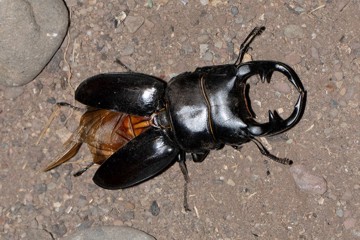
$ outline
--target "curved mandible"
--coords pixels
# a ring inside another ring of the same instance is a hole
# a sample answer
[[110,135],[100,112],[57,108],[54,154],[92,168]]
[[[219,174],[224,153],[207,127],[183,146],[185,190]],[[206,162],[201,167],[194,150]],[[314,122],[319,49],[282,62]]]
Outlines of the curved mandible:
[[306,103],[306,97],[307,93],[303,86],[303,85],[295,71],[289,66],[285,63],[273,61],[251,61],[238,66],[237,77],[242,83],[246,84],[246,81],[252,76],[256,75],[260,75],[261,81],[263,82],[267,81],[269,83],[271,80],[272,74],[276,71],[281,73],[285,75],[289,81],[296,89],[299,93],[299,97],[295,105],[294,110],[290,116],[286,120],[282,119],[280,115],[275,111],[273,112],[269,109],[269,122],[265,123],[259,123],[253,119],[250,119],[246,121],[248,125],[247,129],[250,135],[255,136],[275,135],[283,132],[288,130],[297,124],[300,120],[304,112]]

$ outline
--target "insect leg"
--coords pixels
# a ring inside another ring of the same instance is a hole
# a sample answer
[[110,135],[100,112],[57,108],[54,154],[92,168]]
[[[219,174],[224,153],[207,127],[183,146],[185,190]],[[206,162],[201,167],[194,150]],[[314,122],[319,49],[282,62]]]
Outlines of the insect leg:
[[87,165],[87,166],[82,169],[81,169],[72,175],[75,177],[81,176],[81,175],[96,163],[92,162],[91,163]]
[[183,151],[181,151],[178,155],[178,160],[180,168],[185,180],[184,187],[184,200],[183,204],[185,211],[191,211],[191,208],[190,210],[187,197],[188,193],[188,183],[190,182],[190,178],[189,177],[188,172],[185,161],[186,161],[186,153]]
[[208,155],[210,151],[206,151],[203,153],[191,153],[192,157],[194,162],[201,162],[205,160],[205,159]]
[[292,165],[293,163],[293,161],[287,158],[280,158],[270,153],[261,142],[254,138],[250,140],[254,143],[256,143],[255,144],[263,155],[279,163],[286,165]]

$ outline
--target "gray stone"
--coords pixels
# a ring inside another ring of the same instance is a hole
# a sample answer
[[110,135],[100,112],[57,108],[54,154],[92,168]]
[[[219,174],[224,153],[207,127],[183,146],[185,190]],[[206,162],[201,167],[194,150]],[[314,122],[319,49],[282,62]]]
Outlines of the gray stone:
[[300,26],[296,25],[289,25],[285,27],[284,31],[284,35],[288,38],[292,39],[295,38],[300,38],[304,35],[303,30]]
[[68,11],[63,1],[59,0],[39,0],[35,1],[17,0],[4,0],[0,2],[0,20],[1,24],[0,35],[0,84],[7,86],[20,86],[26,84],[34,79],[42,70],[50,60],[60,46],[66,34],[68,23]]
[[135,33],[143,24],[145,20],[142,16],[129,16],[125,19],[124,24],[127,28],[130,33]]
[[65,238],[64,240],[110,240],[114,239],[129,240],[156,240],[155,238],[142,231],[132,228],[123,226],[117,227],[119,226],[104,226],[102,227],[97,227],[89,229],[85,229],[77,232]]
[[305,166],[299,165],[295,165],[290,168],[290,172],[291,172],[297,186],[302,190],[316,194],[324,194],[327,190],[327,184],[324,178],[313,174],[304,167]]

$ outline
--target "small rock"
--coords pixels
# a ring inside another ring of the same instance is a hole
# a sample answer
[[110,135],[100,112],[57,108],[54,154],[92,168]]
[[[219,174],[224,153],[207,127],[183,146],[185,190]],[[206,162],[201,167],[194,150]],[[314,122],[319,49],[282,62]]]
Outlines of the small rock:
[[32,228],[31,229],[30,227],[25,229],[26,235],[26,239],[37,239],[50,240],[54,239],[49,232],[42,229]]
[[47,191],[47,185],[44,183],[40,183],[42,184],[36,184],[34,187],[34,192],[37,194],[41,194]]
[[213,59],[213,54],[210,52],[206,52],[203,57],[202,59],[205,61],[211,62]]
[[239,11],[237,7],[236,6],[232,6],[230,10],[232,15],[234,16],[238,15]]
[[227,184],[231,186],[235,186],[235,182],[231,179],[228,179],[227,182]]
[[200,44],[200,58],[204,58],[203,57],[208,50],[209,46],[208,44]]
[[294,11],[295,9],[295,13],[296,12],[299,14],[304,12],[306,10],[304,8],[300,7],[295,7]]
[[197,38],[198,43],[205,43],[209,41],[209,35],[205,34],[201,35]]
[[354,228],[356,225],[356,219],[352,218],[347,218],[344,222],[343,224],[345,229],[347,229]]
[[123,213],[122,212],[121,219],[124,223],[125,222],[130,221],[134,219],[135,215],[134,211],[127,211]]
[[312,58],[314,58],[316,60],[320,60],[318,50],[316,48],[312,47],[311,48],[311,54]]
[[284,30],[284,34],[286,37],[291,39],[296,38],[301,38],[303,35],[303,31],[301,27],[297,25],[290,25],[286,26]]
[[291,172],[296,183],[301,190],[307,191],[316,194],[322,194],[326,192],[327,190],[327,185],[325,179],[321,177],[314,175],[305,169],[305,167],[301,165],[295,165],[290,168],[290,172]]
[[336,215],[339,217],[343,217],[344,215],[344,211],[341,209],[337,209],[336,211]]
[[119,50],[120,55],[123,56],[128,56],[132,54],[133,54],[134,50],[135,49],[133,44],[126,44],[126,45],[121,47]]
[[200,3],[205,6],[206,5],[210,4],[209,3],[209,0],[200,0]]
[[299,64],[302,60],[301,56],[297,53],[295,52],[293,52],[291,53],[286,56],[285,57],[285,62],[289,64],[290,65],[294,65]]
[[148,234],[134,228],[122,226],[103,226],[99,227],[95,227],[90,229],[84,229],[73,234],[63,239],[66,240],[110,240],[114,239],[131,240],[156,240],[155,238]]
[[0,84],[8,86],[19,86],[24,85],[33,80],[42,70],[51,59],[61,44],[66,34],[68,26],[68,11],[63,1],[53,0],[25,1],[26,0],[4,0],[0,2],[0,15],[2,19],[1,27],[0,50]]
[[337,81],[341,81],[343,78],[343,72],[336,72],[335,71],[334,76]]
[[52,233],[58,235],[56,236],[62,237],[65,233],[66,235],[67,229],[63,221],[59,222],[61,223],[56,224],[51,227],[51,231]]
[[160,209],[156,201],[153,201],[150,207],[150,211],[153,216],[158,216],[160,212]]
[[127,28],[130,33],[135,33],[143,24],[145,20],[142,16],[129,16],[125,19],[124,24]]

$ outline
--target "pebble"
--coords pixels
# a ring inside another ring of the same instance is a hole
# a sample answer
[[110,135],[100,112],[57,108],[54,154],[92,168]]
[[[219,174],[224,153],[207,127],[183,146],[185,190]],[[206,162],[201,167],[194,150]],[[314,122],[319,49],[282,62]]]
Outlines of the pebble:
[[127,211],[121,214],[121,220],[124,222],[130,221],[134,219],[135,215],[134,211]]
[[202,59],[205,61],[211,62],[213,59],[213,54],[210,52],[206,52],[203,57]]
[[292,66],[300,63],[302,60],[301,56],[297,53],[296,52],[293,52],[289,53],[289,54],[285,56],[285,62],[290,65]]
[[160,212],[160,209],[157,203],[157,201],[153,201],[150,207],[150,211],[153,216],[158,216]]
[[232,6],[230,10],[231,10],[231,14],[234,16],[238,15],[239,11],[237,7],[236,6]]
[[197,39],[199,44],[200,43],[205,43],[209,41],[209,35],[205,34],[204,34],[202,35],[200,35]]
[[297,184],[300,189],[311,193],[318,194],[324,194],[327,190],[327,184],[324,178],[315,175],[308,171],[304,166],[300,165],[295,165],[290,168],[290,172],[291,172],[296,184]]
[[67,31],[69,18],[67,9],[63,1],[54,0],[40,1],[10,0],[0,0],[1,30],[0,73],[0,84],[8,86],[21,86],[26,84],[33,80],[42,70],[54,55],[63,41]]
[[44,183],[40,183],[42,184],[36,184],[34,187],[34,192],[37,194],[41,194],[47,191],[47,185]]
[[300,26],[296,25],[289,25],[285,27],[284,31],[284,35],[288,38],[292,39],[297,38],[301,38],[303,35],[303,30]]
[[124,46],[120,47],[119,52],[121,56],[128,56],[134,53],[134,50],[135,48],[133,44],[127,44]]
[[339,81],[343,79],[343,72],[336,72],[335,71],[334,76],[337,81]]
[[143,24],[145,20],[144,17],[140,16],[129,16],[125,19],[124,24],[127,28],[130,33],[135,33]]
[[51,231],[52,233],[57,235],[58,237],[62,237],[65,233],[66,235],[67,229],[63,221],[58,222],[60,223],[51,226]]
[[336,211],[336,215],[339,217],[343,217],[344,215],[344,211],[341,209],[337,209]]
[[354,228],[356,225],[356,219],[352,218],[347,218],[343,223],[345,229],[347,229]]
[[320,60],[318,50],[316,48],[312,47],[311,48],[311,54],[312,58],[314,58],[316,60]]
[[235,186],[235,182],[231,179],[228,179],[227,182],[227,184],[231,186]]
[[209,49],[209,45],[207,44],[201,44],[199,45],[200,51],[200,58],[204,58],[203,57],[208,50]]
[[63,239],[66,240],[110,240],[115,239],[130,240],[134,239],[139,240],[156,240],[155,238],[148,234],[144,232],[131,227],[123,226],[99,226],[101,227],[96,227],[88,229],[84,229],[77,232]]

